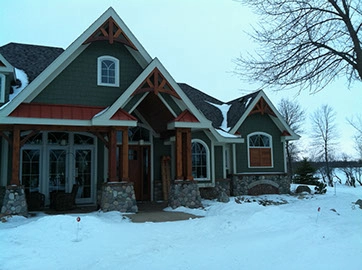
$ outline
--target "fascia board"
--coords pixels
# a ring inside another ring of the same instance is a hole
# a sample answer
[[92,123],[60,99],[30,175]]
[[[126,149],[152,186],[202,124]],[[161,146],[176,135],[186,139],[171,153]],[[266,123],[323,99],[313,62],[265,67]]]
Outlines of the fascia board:
[[38,118],[33,118],[11,117],[1,117],[0,122],[3,124],[19,124],[42,125],[46,125],[69,126],[137,126],[137,121],[131,120],[122,120],[124,121],[118,120],[101,121],[83,120],[78,120],[60,119]]
[[171,130],[177,128],[187,128],[204,129],[208,129],[212,127],[206,123],[192,122],[170,122],[167,126],[168,129]]
[[221,136],[214,128],[209,128],[210,131],[219,143],[244,143],[244,138],[229,138]]
[[137,121],[135,120],[106,120],[106,121],[98,119],[92,119],[91,121],[92,125],[97,126],[129,126],[133,127],[137,126]]
[[61,126],[65,125],[70,126],[91,126],[91,121],[89,120],[75,120],[59,119],[39,118],[32,118],[12,117],[2,117],[4,118],[0,118],[0,122],[3,124],[20,124],[41,125],[56,125]]
[[279,128],[281,131],[286,130],[292,135],[290,136],[286,136],[286,138],[291,136],[292,140],[297,140],[301,137],[295,133],[289,126],[276,108],[263,91],[262,90],[264,100],[267,101],[268,105],[272,108],[273,112],[275,113],[277,117],[271,117],[274,122]]

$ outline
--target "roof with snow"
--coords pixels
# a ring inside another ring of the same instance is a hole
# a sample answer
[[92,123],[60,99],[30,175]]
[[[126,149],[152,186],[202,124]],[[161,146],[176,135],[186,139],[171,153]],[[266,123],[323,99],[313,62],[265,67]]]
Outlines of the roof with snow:
[[234,127],[246,110],[251,103],[253,99],[257,96],[260,91],[255,92],[244,96],[226,103],[223,102],[187,84],[183,83],[178,84],[188,97],[195,105],[212,123],[215,128],[219,128],[223,126],[224,117],[220,107],[225,104],[230,105],[230,107],[227,112],[227,122],[226,127]]
[[30,83],[32,81],[47,67],[65,50],[61,48],[34,45],[15,43],[9,43],[5,45],[0,47],[0,53],[12,66],[24,71],[27,75]]
[[[179,86],[196,108],[198,108],[205,117],[212,122],[213,127],[227,132],[235,126],[253,101],[258,95],[260,91],[255,92],[225,103],[185,83],[178,83]],[[13,66],[25,72],[30,83],[61,54],[65,51],[61,48],[24,44],[14,43],[10,43],[0,47],[0,54]]]

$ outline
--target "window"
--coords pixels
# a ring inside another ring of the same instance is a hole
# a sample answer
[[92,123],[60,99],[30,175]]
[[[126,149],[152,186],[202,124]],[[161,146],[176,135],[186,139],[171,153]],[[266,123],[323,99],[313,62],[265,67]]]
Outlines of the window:
[[273,166],[272,161],[272,138],[269,134],[263,133],[253,133],[249,135],[248,136],[249,161],[249,167],[271,167]]
[[119,85],[119,60],[113,57],[109,56],[100,56],[102,57],[98,57],[98,85],[105,86],[111,86],[118,87]]
[[209,150],[207,146],[203,141],[199,140],[192,140],[192,176],[193,176],[195,180],[208,180],[210,179],[209,158]]
[[0,103],[6,102],[5,101],[5,76],[4,74],[0,74]]

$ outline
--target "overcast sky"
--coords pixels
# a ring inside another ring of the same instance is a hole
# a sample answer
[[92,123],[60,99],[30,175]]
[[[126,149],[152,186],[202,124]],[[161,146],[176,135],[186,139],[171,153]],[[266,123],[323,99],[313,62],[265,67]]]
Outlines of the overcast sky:
[[[11,1],[2,1],[0,15],[0,46],[13,42],[51,46],[66,48],[94,22],[111,5],[152,57],[158,57],[163,64],[177,82],[185,82],[225,102],[229,101],[255,90],[258,86],[241,82],[239,78],[232,73],[236,65],[232,61],[241,54],[253,51],[256,46],[244,32],[251,31],[251,24],[256,25],[257,17],[248,9],[237,2],[230,0],[184,0],[180,1],[162,0],[15,0]],[[307,91],[297,96],[297,91],[271,92],[268,88],[264,90],[277,108],[280,98],[287,98],[297,101],[305,108],[308,118],[315,110],[323,104],[328,104],[337,112],[337,125],[340,136],[340,151],[356,156],[352,142],[353,130],[346,122],[346,118],[358,114],[362,115],[362,83],[357,82],[349,89],[342,79],[320,92],[311,96]],[[306,143],[307,133],[311,131],[310,120],[304,126],[306,131],[303,142]]]

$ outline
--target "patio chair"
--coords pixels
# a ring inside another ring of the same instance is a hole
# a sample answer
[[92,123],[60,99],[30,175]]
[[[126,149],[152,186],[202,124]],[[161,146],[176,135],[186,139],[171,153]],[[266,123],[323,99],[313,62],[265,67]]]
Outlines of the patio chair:
[[63,211],[70,210],[75,208],[75,200],[79,186],[76,184],[74,184],[72,188],[72,189],[71,193],[59,193],[55,194],[54,199],[53,205],[56,211]]
[[45,195],[37,191],[35,192],[31,192],[26,196],[27,200],[28,210],[33,211],[39,210],[43,209],[45,202]]

